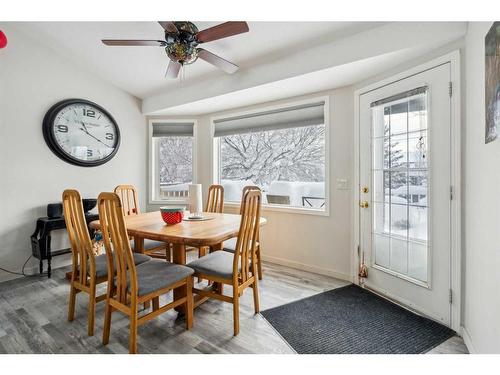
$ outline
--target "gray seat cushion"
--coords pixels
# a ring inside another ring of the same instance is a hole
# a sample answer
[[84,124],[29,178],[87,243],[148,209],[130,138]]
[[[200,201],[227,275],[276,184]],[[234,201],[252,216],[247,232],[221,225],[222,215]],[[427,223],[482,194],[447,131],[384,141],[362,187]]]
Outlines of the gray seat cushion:
[[[223,242],[223,250],[227,252],[234,253],[235,251],[237,241],[237,237],[233,237],[235,238],[232,238]],[[259,243],[260,242],[256,242],[256,245],[258,249]]]
[[195,272],[190,268],[185,266],[172,263],[161,260],[154,260],[154,259],[136,267],[138,283],[138,295],[141,296],[168,287],[173,284],[186,278]]
[[233,264],[234,254],[224,251],[216,251],[209,254],[187,264],[188,267],[190,267],[197,272],[202,274],[215,276],[227,279],[232,279],[233,275]]
[[[102,254],[96,257],[95,256],[96,272],[96,277],[102,277],[107,275],[107,259],[106,254]],[[133,253],[133,256],[135,265],[139,265],[144,263],[150,261],[152,258],[146,255],[137,253]]]
[[[163,242],[149,239],[144,239],[144,249],[147,251],[155,248],[161,246],[165,247],[167,243]],[[133,250],[135,249],[135,245],[134,240],[131,240],[130,243],[131,249]]]

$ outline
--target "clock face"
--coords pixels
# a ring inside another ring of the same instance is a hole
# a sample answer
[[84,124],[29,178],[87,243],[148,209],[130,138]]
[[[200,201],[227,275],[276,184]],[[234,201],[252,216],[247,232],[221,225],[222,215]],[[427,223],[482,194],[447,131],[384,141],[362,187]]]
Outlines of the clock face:
[[94,103],[83,100],[71,99],[58,103],[49,110],[44,120],[44,135],[49,146],[59,157],[71,163],[82,166],[95,166],[105,163],[113,157],[119,147],[120,137],[118,126],[110,114],[101,107]]

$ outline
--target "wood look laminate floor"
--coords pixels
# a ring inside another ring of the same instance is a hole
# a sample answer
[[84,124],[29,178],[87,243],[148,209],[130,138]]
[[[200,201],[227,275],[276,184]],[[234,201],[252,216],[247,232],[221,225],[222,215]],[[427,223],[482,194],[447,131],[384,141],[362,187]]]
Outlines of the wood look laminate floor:
[[[128,353],[128,319],[119,313],[113,313],[110,342],[106,347],[101,344],[104,309],[104,302],[98,303],[96,310],[96,321],[95,336],[87,337],[87,296],[82,294],[77,296],[76,319],[72,322],[67,322],[67,309],[69,284],[63,277],[68,268],[55,270],[51,279],[35,277],[17,279],[0,284],[0,353]],[[240,316],[240,334],[233,338],[232,305],[218,301],[208,301],[195,310],[193,330],[186,332],[184,319],[178,318],[176,312],[170,311],[138,328],[138,353],[295,353],[289,346],[260,315],[254,315],[252,294],[249,288],[241,299]],[[347,282],[269,263],[264,263],[264,278],[260,284],[261,310],[271,308],[347,284]],[[459,336],[452,338],[434,349],[429,353],[468,353],[463,341]],[[226,293],[232,288],[226,286]]]

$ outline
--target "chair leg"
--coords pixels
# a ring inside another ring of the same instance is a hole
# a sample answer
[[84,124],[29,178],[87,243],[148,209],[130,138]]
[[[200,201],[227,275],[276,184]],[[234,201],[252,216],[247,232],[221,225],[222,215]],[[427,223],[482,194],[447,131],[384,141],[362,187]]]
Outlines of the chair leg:
[[137,353],[137,329],[138,325],[137,324],[138,317],[137,304],[135,303],[131,305],[130,318],[130,327],[129,348],[129,354],[133,354]]
[[193,279],[190,275],[187,279],[187,289],[186,298],[187,298],[185,307],[186,321],[186,329],[189,330],[192,328],[193,324],[193,305],[194,305],[192,289],[193,287]]
[[[198,258],[200,258],[206,255],[207,251],[207,247],[202,246],[198,248]],[[199,283],[203,280],[203,279],[199,277],[197,279],[198,284]]]
[[112,312],[113,308],[111,306],[109,302],[109,296],[106,300],[105,313],[104,323],[103,332],[103,345],[107,345],[109,343],[110,329]]
[[153,311],[155,311],[159,309],[159,296],[152,298],[153,306]]
[[257,254],[257,261],[258,275],[258,279],[261,280],[262,280],[263,274],[262,269],[261,256],[260,252],[260,248],[259,246],[256,256]]
[[151,302],[148,300],[149,301],[145,301],[143,304],[144,310],[148,310],[151,306]]
[[71,285],[69,302],[68,311],[68,321],[73,321],[74,319],[75,310],[76,296],[76,288],[73,287],[73,285]]
[[95,310],[96,302],[96,285],[92,282],[91,281],[90,287],[88,311],[88,335],[93,337],[94,333]]
[[259,299],[258,288],[258,282],[256,277],[254,280],[254,282],[252,285],[253,293],[254,305],[254,309],[256,314],[259,313],[260,309]]
[[233,285],[233,314],[234,332],[234,336],[238,335],[239,333],[239,298],[238,285],[236,284],[237,285]]

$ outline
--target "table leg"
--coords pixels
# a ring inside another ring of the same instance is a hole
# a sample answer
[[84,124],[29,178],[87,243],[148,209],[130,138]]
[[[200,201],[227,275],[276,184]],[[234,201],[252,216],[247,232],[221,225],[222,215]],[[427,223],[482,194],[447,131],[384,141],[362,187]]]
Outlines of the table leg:
[[[186,249],[184,244],[173,244],[173,263],[184,265],[186,264]],[[173,293],[175,301],[186,296],[187,292],[187,286],[184,285],[175,289]],[[185,309],[184,305],[180,305],[174,309],[180,313],[184,313]]]
[[210,247],[210,253],[215,251],[222,250],[223,248],[223,243],[220,243],[212,245]]
[[47,259],[47,266],[48,264],[47,272],[48,278],[51,278],[51,257],[52,259],[51,250],[51,236],[49,235],[47,235],[46,240]]
[[134,236],[134,252],[143,254],[145,252],[144,247],[144,238],[136,236]]

